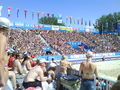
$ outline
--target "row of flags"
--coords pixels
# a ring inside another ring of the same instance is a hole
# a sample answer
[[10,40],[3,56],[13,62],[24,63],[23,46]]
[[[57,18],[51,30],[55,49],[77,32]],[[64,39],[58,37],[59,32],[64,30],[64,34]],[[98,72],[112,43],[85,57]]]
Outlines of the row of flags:
[[[72,17],[73,16],[66,16],[66,20],[65,23],[68,24],[72,24],[83,25],[87,25],[92,26],[93,25],[89,19],[89,22],[86,21],[82,18],[77,19]],[[32,16],[31,14],[33,20],[36,13],[38,20],[40,17],[40,15],[44,17],[44,16],[49,17],[55,17],[55,15],[50,13],[47,13],[38,11],[36,12],[32,12]],[[7,8],[8,12],[8,15],[6,16],[10,17],[11,15],[11,9],[12,11],[11,7],[9,7]],[[28,10],[24,10],[23,14],[24,13],[25,20],[27,18]],[[16,9],[16,15],[18,19],[20,16],[19,17],[20,9]],[[58,19],[62,19],[62,15],[60,13],[57,17]],[[1,17],[1,13],[3,6],[0,6],[0,15]]]

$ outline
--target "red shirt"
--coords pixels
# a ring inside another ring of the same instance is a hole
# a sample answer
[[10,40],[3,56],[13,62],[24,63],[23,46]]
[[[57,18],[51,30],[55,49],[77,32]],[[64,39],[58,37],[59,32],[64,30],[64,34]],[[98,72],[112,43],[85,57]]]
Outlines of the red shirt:
[[10,57],[12,58],[9,58],[8,66],[10,67],[14,67],[13,66],[14,57]]

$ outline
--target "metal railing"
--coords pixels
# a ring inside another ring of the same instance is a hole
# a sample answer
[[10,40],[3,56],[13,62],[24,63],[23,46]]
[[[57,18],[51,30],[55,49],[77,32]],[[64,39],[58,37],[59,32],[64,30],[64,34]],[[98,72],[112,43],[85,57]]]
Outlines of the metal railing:
[[[100,77],[100,76],[96,78],[98,78],[98,82],[99,81],[103,80],[105,84],[104,87],[100,86],[95,86],[100,88],[95,89],[97,90],[110,90],[110,89],[112,86],[116,81],[114,81],[104,77]],[[72,69],[68,69],[68,73],[67,71],[68,75],[75,75],[79,76],[79,71],[77,70]]]

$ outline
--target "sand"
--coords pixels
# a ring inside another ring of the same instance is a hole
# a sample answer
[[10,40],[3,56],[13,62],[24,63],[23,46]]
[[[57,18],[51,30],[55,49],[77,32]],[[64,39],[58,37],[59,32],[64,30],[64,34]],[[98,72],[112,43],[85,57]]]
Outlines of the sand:
[[[116,80],[118,75],[120,74],[120,60],[116,60],[114,61],[108,61],[96,62],[95,64],[97,65],[98,69],[99,76],[109,79],[114,80]],[[79,69],[79,66],[81,65],[74,65],[74,68]]]

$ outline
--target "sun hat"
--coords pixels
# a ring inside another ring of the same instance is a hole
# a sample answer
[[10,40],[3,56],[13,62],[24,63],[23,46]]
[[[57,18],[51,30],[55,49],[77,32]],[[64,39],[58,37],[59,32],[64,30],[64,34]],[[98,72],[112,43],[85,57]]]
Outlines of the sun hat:
[[10,20],[4,17],[0,17],[0,27],[3,28],[9,28],[10,26]]
[[39,63],[43,63],[47,62],[47,60],[43,58],[39,59],[37,59],[36,62]]
[[87,51],[86,56],[88,58],[92,58],[93,56],[93,52],[89,51]]

